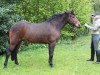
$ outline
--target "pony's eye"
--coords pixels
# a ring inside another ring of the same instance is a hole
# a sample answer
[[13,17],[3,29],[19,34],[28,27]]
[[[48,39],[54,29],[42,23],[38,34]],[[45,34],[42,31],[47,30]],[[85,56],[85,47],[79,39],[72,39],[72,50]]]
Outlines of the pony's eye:
[[74,18],[74,16],[70,16],[73,18]]

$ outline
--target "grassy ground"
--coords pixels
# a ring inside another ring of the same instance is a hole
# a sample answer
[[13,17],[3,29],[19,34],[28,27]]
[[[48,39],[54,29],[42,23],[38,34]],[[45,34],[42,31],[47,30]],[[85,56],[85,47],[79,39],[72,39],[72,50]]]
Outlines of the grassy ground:
[[34,50],[29,50],[21,52],[19,52],[18,57],[20,65],[18,66],[17,66],[10,60],[9,59],[8,68],[4,69],[3,70],[4,57],[0,57],[0,75],[100,75],[100,64],[93,64],[95,61],[92,62],[86,61],[90,56],[90,36],[83,36],[85,37],[80,37],[80,38],[72,42],[69,43],[71,44],[66,44],[66,42],[62,44],[57,44],[56,48],[55,49],[53,63],[54,61],[54,68],[50,68],[48,64],[48,52],[47,48],[45,48]]

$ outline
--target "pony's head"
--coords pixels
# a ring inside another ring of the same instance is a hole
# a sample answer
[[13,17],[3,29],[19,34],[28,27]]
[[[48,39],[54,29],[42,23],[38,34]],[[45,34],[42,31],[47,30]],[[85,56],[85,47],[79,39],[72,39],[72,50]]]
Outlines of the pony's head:
[[69,11],[71,12],[66,12],[67,18],[67,22],[72,25],[78,27],[80,27],[80,22],[76,17],[74,13],[74,11]]

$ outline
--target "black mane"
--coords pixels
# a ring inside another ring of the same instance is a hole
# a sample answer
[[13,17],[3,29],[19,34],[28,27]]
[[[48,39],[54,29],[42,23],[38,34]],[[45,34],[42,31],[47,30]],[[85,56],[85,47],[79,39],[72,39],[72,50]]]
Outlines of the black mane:
[[[52,20],[55,21],[55,20],[61,19],[62,17],[65,13],[67,16],[68,14],[72,14],[71,12],[58,13],[58,14],[53,15],[52,17],[49,18],[47,21],[48,22],[52,21]],[[74,15],[74,14],[73,15]]]
[[51,22],[50,21],[58,19],[62,17],[63,15],[64,14],[66,13],[59,13],[60,14],[56,14],[51,17],[47,20],[47,22]]

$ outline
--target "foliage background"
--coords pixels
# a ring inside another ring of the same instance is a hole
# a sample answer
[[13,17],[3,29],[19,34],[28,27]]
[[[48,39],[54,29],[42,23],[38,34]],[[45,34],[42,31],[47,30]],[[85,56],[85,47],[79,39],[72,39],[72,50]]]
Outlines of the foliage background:
[[94,4],[94,8],[93,6],[95,12],[98,13],[100,13],[100,0],[93,0]]
[[[0,0],[0,40],[1,38],[0,42],[0,46],[1,50],[5,50],[9,47],[8,34],[10,27],[16,22],[22,20],[26,20],[32,22],[39,23],[37,22],[42,22],[46,20],[51,16],[58,13],[62,13],[62,12],[74,10],[78,19],[80,20],[81,24],[82,27],[79,29],[78,30],[73,28],[72,26],[68,25],[62,30],[61,35],[62,36],[61,39],[68,39],[70,38],[75,39],[75,38],[88,32],[88,30],[82,25],[87,22],[88,24],[90,20],[90,16],[92,12],[93,14],[93,3],[94,5],[93,1],[89,0]],[[40,46],[38,44],[38,47],[43,47],[42,45]],[[36,46],[37,48],[37,45]]]

